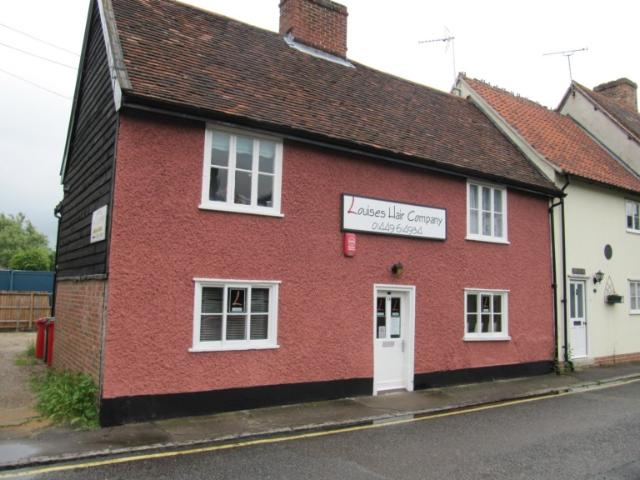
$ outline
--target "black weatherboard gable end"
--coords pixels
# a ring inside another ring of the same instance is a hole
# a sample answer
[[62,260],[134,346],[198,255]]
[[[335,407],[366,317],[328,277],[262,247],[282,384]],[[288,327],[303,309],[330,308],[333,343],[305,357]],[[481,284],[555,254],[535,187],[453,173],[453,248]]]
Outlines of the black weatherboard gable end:
[[[114,175],[114,167],[118,117],[115,106],[105,43],[98,5],[93,1],[90,8],[87,34],[85,38],[79,76],[79,82],[74,100],[66,156],[63,167],[64,198],[62,202],[57,251],[57,278],[106,274]],[[90,244],[90,238],[92,212],[107,204],[107,240]]]

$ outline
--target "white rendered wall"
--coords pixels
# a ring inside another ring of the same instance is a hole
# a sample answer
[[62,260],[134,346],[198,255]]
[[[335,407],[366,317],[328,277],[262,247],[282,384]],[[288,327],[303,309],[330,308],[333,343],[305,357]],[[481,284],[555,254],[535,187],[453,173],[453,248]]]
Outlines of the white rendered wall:
[[[640,315],[631,315],[629,301],[629,279],[640,279],[640,234],[629,233],[626,229],[625,199],[632,198],[616,190],[592,185],[572,178],[572,184],[566,189],[565,209],[566,244],[567,248],[567,282],[572,278],[586,280],[587,354],[589,361],[600,358],[640,352]],[[563,322],[562,289],[562,262],[560,246],[561,235],[559,208],[556,208],[556,239],[559,321]],[[605,288],[609,280],[616,292],[624,297],[623,303],[612,305],[605,304]],[[604,280],[595,287],[592,276],[599,270],[605,273]],[[606,244],[612,245],[613,255],[610,260],[605,259],[604,250]],[[586,271],[585,275],[572,275],[572,268],[580,268]],[[563,326],[560,325],[559,346],[563,343]],[[560,359],[564,355],[560,347],[559,352]],[[634,200],[640,200],[639,194]],[[567,283],[567,296],[569,291]]]
[[584,97],[580,92],[573,94],[569,94],[565,103],[562,108],[561,113],[572,117],[599,141],[618,156],[630,167],[640,174],[640,144],[636,141],[629,138],[627,133],[623,130],[609,117],[600,109],[596,110],[591,102]]

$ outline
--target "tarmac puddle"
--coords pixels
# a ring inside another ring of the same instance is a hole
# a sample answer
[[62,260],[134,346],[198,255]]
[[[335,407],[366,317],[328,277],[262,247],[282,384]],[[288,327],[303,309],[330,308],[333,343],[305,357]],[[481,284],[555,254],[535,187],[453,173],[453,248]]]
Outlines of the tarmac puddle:
[[38,452],[38,449],[26,444],[17,442],[18,443],[0,443],[0,464],[27,458]]

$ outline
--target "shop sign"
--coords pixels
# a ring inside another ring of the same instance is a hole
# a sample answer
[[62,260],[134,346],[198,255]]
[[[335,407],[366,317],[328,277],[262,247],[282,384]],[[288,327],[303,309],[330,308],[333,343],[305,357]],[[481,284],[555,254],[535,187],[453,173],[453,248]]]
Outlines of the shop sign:
[[446,240],[446,213],[445,209],[364,197],[347,194],[342,194],[342,231],[361,232],[418,238]]

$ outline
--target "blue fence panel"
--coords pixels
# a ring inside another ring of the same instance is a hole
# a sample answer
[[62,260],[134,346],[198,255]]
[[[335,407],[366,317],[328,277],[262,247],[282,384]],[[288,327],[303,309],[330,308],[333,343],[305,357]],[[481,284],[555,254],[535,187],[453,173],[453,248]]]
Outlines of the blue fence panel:
[[7,270],[0,270],[0,291],[5,290],[9,290],[11,286],[11,271]]
[[34,271],[12,270],[4,270],[0,272],[0,290],[13,291],[36,291],[53,293],[54,272],[48,271]]

